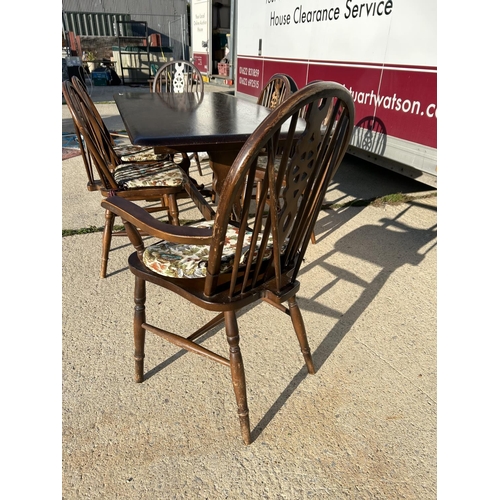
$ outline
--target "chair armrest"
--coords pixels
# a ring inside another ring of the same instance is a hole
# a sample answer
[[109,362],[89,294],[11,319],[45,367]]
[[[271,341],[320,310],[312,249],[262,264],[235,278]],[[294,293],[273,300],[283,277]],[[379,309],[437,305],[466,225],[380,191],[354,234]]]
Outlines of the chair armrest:
[[140,230],[149,235],[160,239],[175,243],[206,245],[211,244],[212,234],[212,229],[206,228],[197,228],[186,226],[177,226],[166,223],[159,220],[154,217],[144,209],[129,200],[116,196],[112,196],[107,198],[101,202],[101,206],[119,216],[125,221],[129,222]]

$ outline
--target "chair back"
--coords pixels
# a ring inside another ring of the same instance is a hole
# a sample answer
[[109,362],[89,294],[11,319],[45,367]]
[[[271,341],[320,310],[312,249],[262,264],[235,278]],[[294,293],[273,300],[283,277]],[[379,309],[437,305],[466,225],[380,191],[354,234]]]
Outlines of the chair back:
[[[110,155],[113,155],[113,163],[115,166],[119,162],[118,158],[114,152],[115,141],[103,120],[84,84],[78,77],[72,77],[71,82],[73,86],[72,92],[76,92],[79,102],[80,100],[83,104],[81,111],[91,115],[93,123],[98,127],[99,137],[101,137],[105,144],[111,147]],[[94,191],[101,187],[101,183],[95,180],[94,172],[92,168],[91,154],[86,147],[81,148],[85,167],[89,178],[88,189]],[[77,138],[81,141],[81,135]]]
[[287,98],[294,92],[292,88],[298,89],[292,78],[284,74],[275,74],[270,79],[262,90],[258,98],[257,103],[271,109],[273,109]]
[[63,81],[62,91],[79,135],[84,142],[90,164],[94,166],[98,174],[100,181],[99,188],[104,188],[109,191],[117,190],[118,186],[111,172],[120,162],[113,148],[114,144],[110,135],[105,133],[101,125],[101,119],[99,113],[95,114],[88,100],[69,80]]
[[98,110],[97,109],[91,97],[88,93],[85,86],[80,79],[76,77],[72,77],[71,82],[75,90],[78,94],[80,99],[85,102],[85,106],[92,114],[95,120],[96,121],[109,142],[114,145],[114,141]]
[[[82,156],[88,181],[87,184],[87,189],[90,191],[95,191],[99,189],[100,185],[99,181],[95,178],[95,174],[92,165],[90,154],[76,124],[73,113],[71,113],[75,129],[75,132]],[[92,105],[93,109],[92,111],[96,113],[100,120],[102,120],[85,87],[81,80],[75,76],[71,80],[76,91]],[[65,100],[71,112],[71,105],[71,104],[65,96]],[[103,121],[102,123],[104,134],[107,130]],[[63,83],[63,95],[64,93],[64,81]]]
[[204,89],[204,84],[201,73],[194,65],[187,61],[179,60],[175,60],[162,65],[157,71],[154,78],[152,88],[152,92],[172,92],[176,93],[193,92],[203,93]]
[[[223,185],[215,217],[204,291],[205,296],[225,294],[228,301],[241,299],[246,295],[272,293],[279,297],[296,284],[296,279],[328,186],[346,151],[352,134],[354,121],[354,104],[350,93],[344,86],[332,82],[317,82],[304,87],[277,106],[248,139],[236,158]],[[230,273],[221,273],[221,264],[224,260],[223,250],[228,226],[239,226],[234,262],[240,262],[241,266],[234,266]],[[256,181],[257,161],[266,152],[266,172],[260,177],[263,195],[257,201],[252,193]],[[278,151],[281,157],[278,170],[275,170],[275,161]]]

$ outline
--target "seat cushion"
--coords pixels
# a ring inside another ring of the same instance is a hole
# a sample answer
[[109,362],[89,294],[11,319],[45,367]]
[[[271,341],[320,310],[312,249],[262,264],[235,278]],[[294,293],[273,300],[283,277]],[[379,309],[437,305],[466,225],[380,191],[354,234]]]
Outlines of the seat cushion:
[[[146,267],[159,274],[167,277],[192,279],[206,277],[206,271],[210,249],[210,245],[191,245],[179,244],[163,241],[146,248],[143,255],[143,261]],[[229,272],[233,268],[235,251],[239,229],[229,225],[226,235],[221,265],[221,273]],[[251,232],[246,231],[240,263],[246,263],[248,258]],[[205,228],[213,228],[213,221],[204,221],[189,225],[190,227]],[[264,258],[265,261],[271,257],[272,239],[270,238]]]
[[114,177],[119,187],[126,189],[146,187],[173,187],[182,186],[187,180],[186,175],[173,161],[166,161],[152,164],[143,164],[139,163],[123,164],[117,166],[114,173]]
[[132,162],[155,161],[162,161],[166,159],[167,154],[159,154],[155,153],[153,147],[144,146],[140,146],[129,144],[119,145],[113,148],[118,157],[124,162]]

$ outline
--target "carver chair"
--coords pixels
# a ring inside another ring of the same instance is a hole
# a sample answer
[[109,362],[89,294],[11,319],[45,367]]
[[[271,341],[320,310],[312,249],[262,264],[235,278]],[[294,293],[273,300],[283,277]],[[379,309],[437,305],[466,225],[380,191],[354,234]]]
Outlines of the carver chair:
[[[290,317],[309,373],[315,372],[304,323],[296,297],[300,284],[297,278],[325,192],[345,153],[353,130],[354,112],[352,97],[346,88],[331,81],[307,86],[276,107],[248,139],[236,158],[224,183],[213,220],[182,227],[163,224],[132,202],[114,195],[100,202],[105,209],[121,217],[131,241],[136,250],[129,258],[129,268],[135,277],[134,308],[135,381],[144,381],[144,347],[146,330],[155,334],[181,348],[208,358],[230,368],[244,444],[251,444],[251,434],[243,359],[239,344],[237,313],[244,307],[257,302],[266,302]],[[146,321],[146,283],[161,287],[216,315],[213,319],[187,337],[169,331],[167,312],[166,326],[154,326]],[[209,350],[195,340],[223,322],[230,351],[227,357]],[[253,192],[258,157],[263,151],[267,154],[266,174],[262,181],[265,194],[256,204]],[[160,241],[145,248],[139,229]],[[275,172],[274,161],[278,146],[282,153],[279,169]],[[322,133],[323,123],[332,104],[334,110],[326,125],[326,133]],[[302,119],[298,116],[305,107],[307,111]],[[235,205],[239,214],[235,218]]]
[[[64,80],[62,90],[79,135],[84,143],[89,159],[97,172],[99,180],[95,182],[104,197],[114,195],[136,201],[161,201],[161,206],[152,206],[148,208],[149,212],[166,211],[170,223],[179,224],[177,199],[186,198],[193,188],[183,168],[171,160],[138,163],[130,162],[124,162],[116,155],[113,143],[103,129],[86,101],[71,82]],[[106,277],[110,245],[112,236],[126,236],[125,231],[113,231],[115,216],[111,211],[105,211],[100,277]]]

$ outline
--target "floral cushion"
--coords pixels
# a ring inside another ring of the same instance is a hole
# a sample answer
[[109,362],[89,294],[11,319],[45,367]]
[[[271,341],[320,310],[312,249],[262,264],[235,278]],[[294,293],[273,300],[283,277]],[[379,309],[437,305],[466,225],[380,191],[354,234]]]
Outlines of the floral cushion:
[[159,162],[161,163],[149,164],[128,163],[117,166],[114,173],[114,177],[119,187],[128,189],[133,188],[150,187],[157,186],[174,187],[183,185],[187,180],[185,173],[172,161]]
[[118,145],[113,148],[118,157],[124,162],[132,162],[155,161],[162,161],[166,158],[167,154],[156,154],[153,148],[148,146],[141,146],[129,144],[123,145]]
[[[179,278],[205,278],[209,255],[210,245],[195,245],[179,244],[163,241],[146,248],[143,255],[143,262],[148,268],[157,273],[168,277]],[[228,272],[233,268],[235,250],[239,231],[236,227],[228,226],[221,264],[221,273]],[[246,231],[240,263],[245,263],[248,259],[251,231]],[[190,227],[205,228],[213,228],[213,221],[204,221],[189,225]],[[270,238],[264,258],[265,261],[271,257],[272,239]]]

